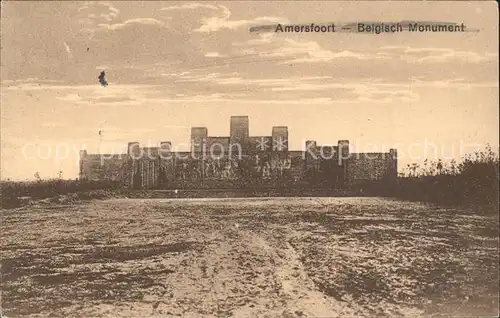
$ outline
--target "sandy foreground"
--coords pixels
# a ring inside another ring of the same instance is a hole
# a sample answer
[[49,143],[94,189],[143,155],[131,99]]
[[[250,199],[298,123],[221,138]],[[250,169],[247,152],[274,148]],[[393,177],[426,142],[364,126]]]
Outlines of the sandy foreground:
[[182,199],[174,200],[152,199],[122,199],[90,202],[79,205],[51,205],[2,211],[1,241],[2,311],[8,317],[171,317],[313,317],[392,316],[396,317],[441,316],[496,316],[498,312],[498,221],[496,217],[474,216],[472,211],[464,209],[445,209],[430,205],[378,198],[253,198],[249,199]]

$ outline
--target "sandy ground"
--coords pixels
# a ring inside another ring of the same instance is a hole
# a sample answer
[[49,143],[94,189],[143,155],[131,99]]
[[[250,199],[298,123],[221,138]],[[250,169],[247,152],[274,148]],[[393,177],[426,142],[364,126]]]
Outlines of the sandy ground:
[[99,201],[70,206],[55,205],[2,211],[2,308],[7,317],[27,316],[42,317],[170,317],[297,317],[408,316],[497,316],[498,309],[498,219],[491,217],[473,216],[472,211],[441,208],[429,205],[377,198],[254,198],[250,199],[206,199],[152,200],[126,199]]

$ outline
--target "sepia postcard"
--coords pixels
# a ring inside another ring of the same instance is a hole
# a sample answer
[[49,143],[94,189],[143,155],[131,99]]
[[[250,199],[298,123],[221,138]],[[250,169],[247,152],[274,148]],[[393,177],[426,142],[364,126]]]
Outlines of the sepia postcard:
[[1,1],[0,317],[412,317],[499,317],[499,9],[495,1],[235,1]]

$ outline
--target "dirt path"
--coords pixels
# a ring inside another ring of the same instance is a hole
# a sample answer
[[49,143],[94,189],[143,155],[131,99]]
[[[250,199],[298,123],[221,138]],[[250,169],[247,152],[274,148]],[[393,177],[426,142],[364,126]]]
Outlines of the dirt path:
[[[235,226],[224,228],[207,236],[207,245],[199,252],[187,253],[177,260],[178,265],[164,279],[158,279],[158,293],[151,293],[143,299],[146,303],[134,304],[133,308],[115,308],[110,313],[107,306],[99,305],[85,309],[85,313],[94,316],[127,316],[134,312],[149,312],[153,315],[177,315],[185,317],[221,317],[343,317],[352,315],[354,311],[321,293],[308,277],[297,254],[288,242],[269,241],[252,231]],[[164,265],[169,267],[168,260],[163,259]]]
[[283,249],[284,255],[280,265],[276,269],[276,273],[282,285],[283,290],[289,300],[287,306],[293,313],[301,313],[308,317],[344,317],[356,315],[354,311],[348,308],[338,301],[328,297],[321,292],[317,288],[306,272],[302,263],[293,247],[288,242]]
[[466,215],[467,211],[441,210],[423,205],[369,198],[273,199],[190,200],[118,200],[98,201],[76,206],[54,206],[4,211],[1,238],[3,311],[10,317],[324,317],[380,316],[415,317],[434,313],[480,315],[493,315],[498,303],[498,286],[492,282],[498,281],[498,247],[496,219]]
[[273,269],[267,279],[269,281],[274,281],[279,288],[277,293],[280,299],[279,303],[272,306],[263,306],[262,302],[252,312],[245,308],[235,312],[234,317],[253,317],[267,313],[271,315],[270,308],[274,315],[306,316],[309,317],[337,317],[346,310],[338,310],[342,308],[340,303],[327,297],[322,293],[317,290],[317,288],[309,278],[305,271],[297,253],[288,242],[275,242],[272,244],[256,234],[252,232],[243,232],[244,240],[248,245],[249,250],[266,255],[273,265]]

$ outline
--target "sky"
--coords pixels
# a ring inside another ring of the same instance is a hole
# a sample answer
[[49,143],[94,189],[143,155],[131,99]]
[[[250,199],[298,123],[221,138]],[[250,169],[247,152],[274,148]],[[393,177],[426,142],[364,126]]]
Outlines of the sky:
[[[334,2],[286,1],[178,2],[65,2],[2,2],[1,26],[1,179],[33,179],[36,172],[43,178],[57,177],[74,178],[78,176],[78,153],[82,148],[91,153],[123,153],[128,141],[137,141],[146,146],[156,146],[161,141],[171,141],[175,150],[187,150],[191,126],[206,126],[210,136],[228,136],[231,115],[249,115],[251,136],[271,135],[272,126],[288,126],[290,150],[302,150],[306,140],[316,140],[318,144],[336,144],[338,140],[348,139],[354,152],[378,152],[398,148],[399,171],[408,163],[441,157],[459,159],[465,153],[490,144],[495,151],[499,146],[498,44],[498,11],[496,2],[398,2],[390,1]],[[344,23],[366,21],[395,22],[404,20],[435,21],[463,23],[478,32],[450,33],[394,33],[390,34],[250,32],[250,28],[257,25]],[[109,86],[101,86],[97,78],[104,69]]]

